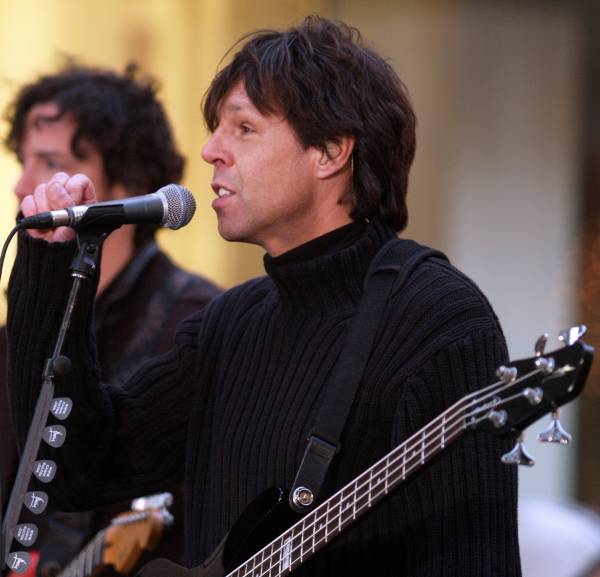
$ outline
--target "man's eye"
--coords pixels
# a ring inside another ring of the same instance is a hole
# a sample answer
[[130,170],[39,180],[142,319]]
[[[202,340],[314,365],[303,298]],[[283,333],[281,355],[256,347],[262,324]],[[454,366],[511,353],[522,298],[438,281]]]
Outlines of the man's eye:
[[51,170],[60,170],[62,166],[61,163],[55,160],[48,159],[46,162],[46,167]]
[[243,124],[239,126],[242,133],[247,134],[253,131],[252,130],[249,125]]

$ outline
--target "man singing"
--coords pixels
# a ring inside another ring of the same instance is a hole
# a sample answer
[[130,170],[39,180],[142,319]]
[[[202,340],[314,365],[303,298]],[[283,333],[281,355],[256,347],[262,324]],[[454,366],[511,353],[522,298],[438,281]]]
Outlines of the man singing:
[[[253,34],[213,81],[206,96],[203,112],[212,134],[202,155],[214,168],[212,185],[220,235],[228,240],[254,243],[264,247],[266,275],[233,288],[181,324],[170,352],[147,363],[122,388],[99,383],[90,328],[93,288],[88,289],[64,348],[74,367],[67,381],[57,380],[57,392],[72,397],[77,408],[68,421],[74,433],[62,450],[52,452],[60,470],[50,489],[62,507],[85,508],[133,496],[184,479],[186,488],[186,561],[191,567],[207,559],[247,505],[268,486],[291,488],[330,378],[363,293],[365,276],[374,256],[405,227],[408,176],[415,149],[415,118],[404,87],[390,66],[363,43],[357,31],[339,23],[311,16],[298,26],[282,32],[266,31]],[[497,318],[480,290],[440,257],[425,260],[389,299],[343,434],[342,447],[330,470],[324,496],[340,488],[462,396],[491,382],[496,368],[506,359],[506,346]],[[296,570],[296,575],[392,577],[520,575],[516,525],[516,473],[499,462],[507,444],[485,433],[472,433],[456,441],[382,503]],[[22,234],[10,288],[11,380],[18,431],[25,435],[49,343],[37,335],[54,333],[60,320],[69,282],[66,271],[74,251],[74,231],[65,228]],[[21,202],[24,215],[95,201],[95,186],[86,176],[58,173]]]

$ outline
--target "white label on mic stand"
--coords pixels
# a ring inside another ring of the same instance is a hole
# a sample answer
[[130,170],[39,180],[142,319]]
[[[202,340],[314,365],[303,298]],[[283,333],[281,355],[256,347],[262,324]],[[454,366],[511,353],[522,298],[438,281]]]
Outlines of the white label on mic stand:
[[11,553],[7,556],[6,565],[13,571],[20,574],[24,573],[28,569],[30,562],[30,555],[26,552],[17,552]]
[[68,417],[71,411],[73,404],[72,400],[69,398],[64,397],[53,399],[52,405],[50,411],[57,419],[64,420]]
[[45,510],[48,503],[48,496],[45,492],[41,491],[32,491],[27,493],[26,492],[24,503],[29,510],[35,514],[41,514]]
[[37,527],[31,523],[24,523],[16,526],[14,530],[14,537],[22,546],[30,547],[35,541],[37,539],[38,531]]
[[33,465],[33,474],[41,481],[45,483],[49,483],[54,478],[56,471],[56,462],[49,460],[42,460],[40,461],[36,461]]
[[43,438],[47,444],[55,448],[58,448],[62,446],[66,439],[66,430],[64,426],[60,425],[53,425],[45,428],[43,434]]

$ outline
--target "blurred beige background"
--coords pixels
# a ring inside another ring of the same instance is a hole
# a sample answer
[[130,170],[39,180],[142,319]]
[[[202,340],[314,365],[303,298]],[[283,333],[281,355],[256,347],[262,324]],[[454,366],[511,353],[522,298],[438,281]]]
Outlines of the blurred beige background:
[[[200,150],[207,137],[201,115],[201,98],[227,49],[244,33],[257,28],[287,26],[314,12],[356,25],[375,48],[390,60],[410,90],[419,120],[417,157],[410,187],[410,225],[405,235],[440,248],[481,286],[498,312],[514,357],[531,356],[537,335],[545,331],[555,336],[564,325],[577,323],[581,193],[580,162],[584,116],[582,110],[583,31],[585,17],[574,2],[494,1],[269,0],[0,0],[0,109],[4,107],[20,84],[59,65],[61,54],[73,55],[87,63],[121,68],[132,58],[162,82],[161,96],[173,123],[177,140],[187,159],[185,184],[194,192],[199,206],[193,224],[178,232],[164,231],[159,241],[176,260],[227,287],[262,272],[262,250],[249,246],[227,244],[216,234],[216,221],[211,207],[210,168],[201,161]],[[521,475],[522,494],[570,498],[576,493],[576,449],[531,446],[540,464]],[[0,237],[4,238],[11,228],[17,207],[11,192],[19,170],[14,158],[0,153]],[[565,415],[566,424],[577,425],[577,410],[571,407]],[[6,286],[10,265],[6,263],[1,286]]]
[[[229,246],[216,235],[216,220],[210,205],[213,195],[209,185],[211,170],[200,158],[200,150],[207,136],[201,114],[201,99],[227,49],[244,33],[257,27],[282,26],[299,19],[308,11],[319,12],[323,6],[318,2],[247,2],[187,0],[63,0],[0,0],[0,106],[3,110],[18,86],[42,73],[57,67],[64,55],[75,56],[85,63],[114,67],[121,70],[129,60],[136,60],[145,72],[154,75],[162,84],[160,95],[172,120],[177,142],[187,158],[185,184],[196,194],[198,209],[194,223],[175,234],[166,230],[161,236],[161,243],[175,259],[190,268],[201,271],[227,287],[259,273],[260,255],[253,247]],[[12,225],[16,206],[10,194],[18,173],[18,167],[14,159],[5,154],[0,156],[0,185],[5,194],[0,194],[1,211],[0,236],[4,238]],[[4,302],[0,314],[6,312]]]

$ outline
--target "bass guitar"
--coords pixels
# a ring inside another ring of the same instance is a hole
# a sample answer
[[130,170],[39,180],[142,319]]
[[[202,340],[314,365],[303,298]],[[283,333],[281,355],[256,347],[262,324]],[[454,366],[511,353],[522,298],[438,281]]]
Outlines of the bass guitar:
[[573,399],[583,390],[593,357],[593,349],[581,340],[586,327],[575,327],[561,332],[559,338],[565,346],[548,354],[543,353],[547,335],[542,335],[536,344],[534,357],[513,362],[498,369],[498,381],[463,397],[385,456],[302,518],[289,507],[287,496],[281,489],[271,489],[262,494],[245,511],[216,552],[201,566],[189,570],[164,559],[153,560],[140,571],[140,577],[280,577],[292,572],[383,499],[454,441],[470,431],[483,430],[517,438],[515,448],[501,458],[507,464],[534,464],[522,446],[520,435],[522,430],[549,412],[553,416],[550,428],[541,435],[541,440],[566,444],[570,438],[558,421],[557,408]]

